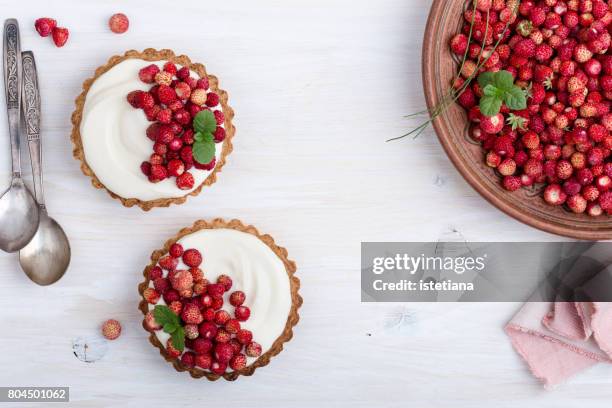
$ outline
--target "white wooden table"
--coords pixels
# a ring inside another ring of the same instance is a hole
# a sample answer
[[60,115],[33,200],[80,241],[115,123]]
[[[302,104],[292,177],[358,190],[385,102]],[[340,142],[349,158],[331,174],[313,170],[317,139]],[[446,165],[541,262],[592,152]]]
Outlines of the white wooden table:
[[[402,134],[410,125],[402,116],[423,107],[420,67],[421,41],[430,1],[404,0],[183,1],[177,10],[170,1],[0,1],[3,17],[20,19],[23,47],[36,53],[42,87],[46,190],[49,212],[64,226],[72,242],[73,258],[69,272],[58,284],[44,289],[31,283],[20,270],[15,255],[0,254],[0,386],[54,385],[71,387],[72,407],[173,406],[186,403],[218,407],[367,406],[412,407],[485,406],[608,406],[612,391],[612,367],[600,365],[552,392],[544,391],[528,372],[501,330],[519,304],[452,304],[408,305],[360,304],[360,241],[433,240],[453,228],[470,240],[552,240],[559,239],[521,224],[489,205],[468,186],[449,163],[431,129],[417,139],[385,144],[385,139]],[[235,150],[216,185],[185,205],[147,212],[124,208],[101,191],[93,189],[72,158],[69,137],[72,106],[84,80],[111,55],[145,47],[171,48],[206,64],[210,72],[219,75],[237,113]],[[174,371],[148,343],[141,322],[136,288],[150,253],[170,235],[198,218],[238,217],[273,235],[298,263],[305,301],[293,342],[265,368],[234,383],[198,381]],[[95,335],[101,322],[108,318],[119,318],[125,329],[120,339],[111,343],[103,360],[86,365],[71,353],[72,338]],[[67,47],[58,49],[34,32],[33,21],[43,15],[53,16],[72,31]],[[109,14],[123,10],[131,19],[131,30],[123,36],[112,35],[105,26]],[[6,121],[0,119],[1,151],[0,188],[8,186],[9,167]]]

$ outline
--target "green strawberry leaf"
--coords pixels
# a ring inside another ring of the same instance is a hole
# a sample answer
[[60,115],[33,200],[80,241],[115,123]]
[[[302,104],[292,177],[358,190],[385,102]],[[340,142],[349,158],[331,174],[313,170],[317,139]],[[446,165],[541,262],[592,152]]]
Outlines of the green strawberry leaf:
[[478,77],[478,82],[481,88],[483,89],[487,87],[489,85],[494,83],[495,76],[495,72],[482,72]]
[[214,114],[209,110],[203,110],[196,114],[193,120],[193,127],[196,132],[203,133],[211,133],[216,130],[217,124]]
[[479,106],[482,114],[486,116],[493,116],[497,114],[500,110],[502,105],[502,101],[498,98],[493,96],[483,96],[480,100]]
[[509,90],[505,93],[504,101],[510,110],[521,110],[526,109],[527,105],[526,96],[524,91],[520,88],[515,86]]
[[201,138],[193,144],[192,150],[194,159],[199,163],[206,164],[210,163],[215,156],[215,150],[216,148],[213,135],[209,132],[201,134]]
[[508,91],[514,87],[514,79],[511,73],[507,71],[499,71],[495,73],[494,81],[493,85],[497,88],[501,90]]
[[153,311],[153,315],[157,323],[163,326],[167,324],[176,326],[180,325],[180,321],[178,316],[168,307],[164,305],[156,305]]
[[182,352],[184,350],[185,346],[185,335],[183,327],[180,326],[171,334],[172,344],[177,350]]

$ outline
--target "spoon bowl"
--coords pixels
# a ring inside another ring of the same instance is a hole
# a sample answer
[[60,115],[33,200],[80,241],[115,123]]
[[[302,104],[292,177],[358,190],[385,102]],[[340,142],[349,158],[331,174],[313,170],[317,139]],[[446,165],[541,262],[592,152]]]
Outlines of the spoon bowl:
[[0,249],[7,252],[15,252],[27,245],[37,231],[39,223],[39,207],[31,193],[24,184],[22,179],[14,177],[10,187],[0,199]]
[[22,269],[31,280],[39,285],[44,286],[52,284],[59,280],[65,273],[69,265],[71,256],[71,249],[67,236],[61,227],[53,218],[49,217],[45,210],[40,210],[40,225],[37,232],[32,239],[19,253],[19,261]]

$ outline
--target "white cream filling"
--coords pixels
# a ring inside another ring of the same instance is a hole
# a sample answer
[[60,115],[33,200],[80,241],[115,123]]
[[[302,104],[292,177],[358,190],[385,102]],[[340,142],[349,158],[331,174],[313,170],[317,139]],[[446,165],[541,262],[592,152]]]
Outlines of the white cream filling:
[[[151,183],[140,169],[141,162],[148,161],[153,151],[153,142],[146,135],[146,130],[152,122],[148,121],[143,111],[132,107],[127,101],[127,93],[136,90],[148,90],[152,85],[141,82],[138,75],[140,69],[153,63],[139,59],[128,59],[118,64],[102,75],[94,82],[88,92],[84,106],[80,130],[86,162],[107,189],[124,198],[134,198],[146,201],[164,198],[181,197],[194,190],[205,181],[212,171],[202,170],[193,168],[188,171],[193,174],[195,182],[192,190],[180,190],[176,184],[176,178],[172,177],[157,183]],[[221,154],[222,142],[216,145],[216,158],[218,163]],[[156,64],[161,67],[167,61],[157,61]],[[192,71],[192,77],[198,77],[196,73]],[[214,109],[221,109],[220,105]]]
[[[229,296],[233,291],[240,290],[246,294],[245,306],[249,307],[251,312],[250,318],[245,322],[241,322],[241,327],[253,332],[253,340],[262,346],[262,354],[268,351],[276,340],[283,332],[291,309],[292,303],[289,278],[283,262],[270,248],[254,235],[230,229],[204,229],[184,237],[178,241],[185,249],[194,248],[199,250],[203,256],[202,268],[205,277],[211,282],[216,282],[217,277],[222,274],[228,275],[234,281],[231,290],[225,293],[223,309],[227,311],[233,316],[234,307],[229,303]],[[155,333],[164,347],[170,335],[158,329]],[[177,269],[188,269],[180,260]],[[247,357],[247,363],[252,364],[257,358]],[[166,304],[161,297],[157,304]],[[155,305],[149,304],[149,310],[153,309]]]

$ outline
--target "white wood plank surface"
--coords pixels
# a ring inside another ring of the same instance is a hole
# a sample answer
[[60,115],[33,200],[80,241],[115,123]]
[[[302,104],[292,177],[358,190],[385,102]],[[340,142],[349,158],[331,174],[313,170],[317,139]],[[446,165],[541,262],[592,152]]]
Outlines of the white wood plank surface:
[[[291,407],[333,406],[448,407],[530,406],[535,407],[608,406],[612,391],[612,367],[600,365],[552,392],[544,391],[530,375],[501,330],[519,304],[361,305],[359,259],[360,241],[433,240],[453,227],[470,240],[552,240],[559,239],[516,222],[488,204],[467,185],[447,160],[431,129],[416,140],[384,143],[410,128],[403,116],[424,107],[420,71],[421,40],[431,0],[160,1],[0,1],[3,18],[17,17],[22,27],[23,48],[35,51],[42,88],[46,191],[49,212],[64,226],[72,242],[73,260],[69,272],[58,284],[44,289],[31,284],[19,268],[15,255],[0,254],[0,350],[0,386],[54,385],[71,387],[71,406],[88,407],[148,406]],[[298,263],[305,301],[293,342],[267,367],[234,383],[198,381],[174,371],[148,343],[140,324],[137,287],[151,251],[173,233],[197,219],[217,216],[244,220],[273,235]],[[236,112],[235,149],[217,184],[183,206],[145,212],[124,208],[101,191],[93,189],[72,158],[69,137],[72,106],[84,80],[111,55],[145,47],[171,48],[206,64],[209,71],[219,76]],[[73,337],[95,334],[104,318],[119,318],[125,330],[101,361],[89,364],[77,360],[70,349]],[[32,30],[35,18],[50,15],[72,31],[67,47],[59,50]],[[6,120],[0,119],[0,190],[8,186],[9,164]],[[131,18],[131,31],[120,37],[105,28],[108,16],[121,10]]]

